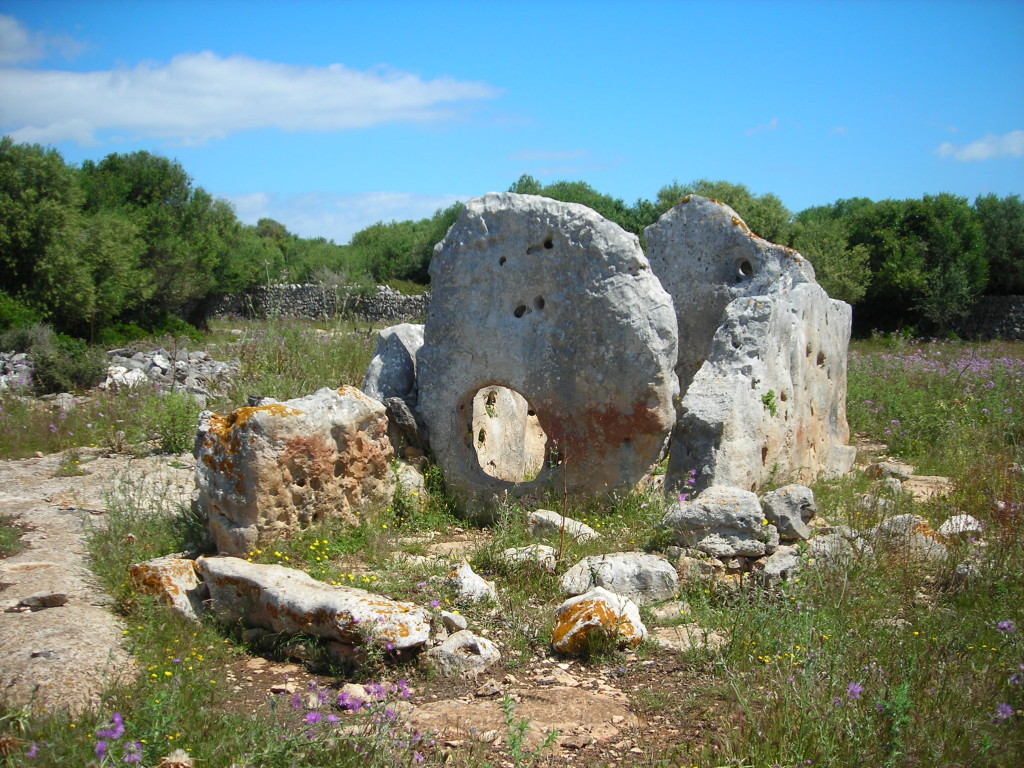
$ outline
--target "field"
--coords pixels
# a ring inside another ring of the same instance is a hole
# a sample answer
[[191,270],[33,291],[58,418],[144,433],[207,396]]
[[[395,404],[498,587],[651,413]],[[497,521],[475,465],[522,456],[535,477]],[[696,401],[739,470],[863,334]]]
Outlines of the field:
[[[410,730],[403,716],[406,706],[472,694],[485,680],[447,681],[408,663],[370,657],[345,667],[329,664],[310,638],[294,674],[303,695],[275,696],[242,682],[253,657],[281,663],[298,654],[286,643],[256,648],[245,644],[238,627],[190,624],[134,592],[125,581],[129,564],[182,548],[197,527],[188,510],[133,496],[129,477],[110,499],[109,524],[89,538],[94,570],[130,627],[126,638],[143,671],[133,683],[109,691],[100,709],[76,715],[0,707],[0,757],[6,765],[137,765],[180,768],[186,752],[200,768],[238,766],[557,765],[762,768],[809,766],[1011,766],[1024,760],[1024,344],[919,341],[896,335],[851,344],[847,415],[867,460],[885,454],[916,466],[916,474],[949,477],[952,492],[923,502],[902,494],[865,503],[861,494],[878,492],[863,472],[814,487],[821,517],[862,530],[896,514],[922,515],[935,530],[953,514],[970,514],[983,524],[982,534],[948,541],[949,559],[919,561],[896,549],[829,568],[806,566],[797,577],[766,590],[745,581],[738,590],[702,580],[686,582],[679,597],[688,607],[673,623],[693,620],[727,638],[721,650],[671,653],[646,644],[631,653],[600,646],[568,668],[573,676],[604,681],[626,694],[639,725],[615,744],[559,752],[530,740],[510,698],[496,745],[445,742]],[[526,678],[550,662],[551,609],[561,601],[556,577],[540,569],[506,566],[497,553],[527,542],[523,509],[510,504],[488,530],[460,520],[437,472],[431,472],[425,505],[402,498],[367,513],[359,529],[322,528],[250,553],[253,560],[299,566],[321,580],[368,585],[387,596],[462,611],[474,631],[484,631],[502,648],[502,665],[485,676]],[[91,450],[188,453],[197,410],[189,399],[139,393],[89,395],[65,415],[45,404],[0,398],[0,458],[64,451],[63,471],[86,471]],[[242,373],[213,407],[221,411],[244,403],[250,393],[286,399],[326,386],[359,385],[374,343],[367,326],[281,323],[215,328],[202,344],[217,359],[239,358]],[[605,535],[599,543],[569,545],[560,555],[558,574],[587,554],[635,549],[663,552],[663,499],[638,493],[582,506],[553,495],[547,506],[588,522]],[[445,582],[443,565],[406,563],[394,553],[423,554],[428,543],[455,539],[469,549],[474,569],[498,584],[497,605],[459,604]],[[373,700],[357,711],[339,699],[339,685],[349,681],[373,685]],[[0,520],[1,557],[13,548],[10,521]]]

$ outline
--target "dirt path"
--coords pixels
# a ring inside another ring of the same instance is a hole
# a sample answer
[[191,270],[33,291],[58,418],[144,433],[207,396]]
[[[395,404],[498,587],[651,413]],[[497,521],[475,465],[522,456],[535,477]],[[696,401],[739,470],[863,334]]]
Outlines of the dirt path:
[[89,456],[83,452],[86,475],[62,476],[60,455],[0,462],[0,514],[29,530],[21,539],[29,546],[12,557],[0,561],[0,699],[16,705],[29,704],[35,709],[67,708],[76,711],[96,701],[101,691],[116,679],[134,674],[134,663],[122,644],[123,623],[110,609],[112,598],[100,588],[88,566],[85,538],[91,527],[103,525],[108,495],[116,479],[130,473],[155,480],[187,498],[192,482],[191,469],[172,467],[173,456],[135,459],[125,456]]

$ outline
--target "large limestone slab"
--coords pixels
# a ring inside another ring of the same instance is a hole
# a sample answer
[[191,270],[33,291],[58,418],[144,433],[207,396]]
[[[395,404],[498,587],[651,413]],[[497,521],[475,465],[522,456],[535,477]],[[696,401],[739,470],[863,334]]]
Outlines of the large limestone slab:
[[656,555],[638,552],[620,552],[586,557],[567,570],[559,580],[562,591],[570,595],[578,595],[589,591],[595,587],[602,587],[612,592],[630,598],[638,607],[673,597],[678,593],[679,585],[678,575],[675,568],[665,559]]
[[845,406],[848,345],[852,318],[850,305],[831,299],[815,281],[812,265],[795,251],[758,238],[729,206],[698,196],[689,196],[645,231],[651,266],[674,300],[681,340],[676,370],[683,393],[673,434],[667,486],[682,488],[692,470],[696,470],[696,489],[723,484],[754,490],[773,477],[809,483],[822,473],[833,475],[849,471],[856,453],[848,444],[849,434]]
[[351,386],[335,390],[325,388],[312,395],[283,402],[238,409],[227,416],[202,412],[194,450],[199,503],[205,509],[217,547],[222,553],[242,555],[254,549],[261,540],[286,535],[316,520],[334,516],[355,523],[357,510],[366,503],[391,497],[394,481],[389,467],[393,451],[387,435],[387,420],[384,406]]
[[[485,501],[505,492],[521,496],[550,489],[588,494],[633,486],[660,454],[674,418],[676,326],[671,300],[652,272],[636,238],[584,206],[527,195],[493,194],[469,202],[434,254],[431,264],[432,298],[423,347],[418,352],[419,410],[429,429],[432,448],[450,487],[467,501]],[[482,390],[499,386],[513,394],[495,396],[488,417],[505,419],[500,431],[480,416],[475,402]],[[533,463],[533,444],[538,438],[546,445],[540,462]],[[489,450],[490,443],[499,438],[506,444],[499,452]],[[502,397],[515,406],[502,411]]]
[[374,353],[363,381],[362,391],[369,396],[382,402],[391,397],[399,397],[413,407],[417,402],[416,355],[423,342],[423,324],[404,323],[384,328],[378,332]]
[[304,572],[282,566],[252,563],[233,557],[202,557],[197,560],[197,568],[209,590],[214,613],[222,620],[265,629],[275,632],[313,634],[354,647],[371,641],[392,650],[398,651],[423,646],[429,638],[430,616],[426,609],[353,587],[331,585],[315,580]]

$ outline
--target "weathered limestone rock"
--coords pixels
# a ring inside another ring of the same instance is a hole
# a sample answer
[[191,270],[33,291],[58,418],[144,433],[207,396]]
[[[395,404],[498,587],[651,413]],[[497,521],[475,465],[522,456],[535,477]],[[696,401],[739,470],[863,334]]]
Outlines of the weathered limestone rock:
[[141,593],[162,599],[176,611],[191,620],[198,621],[205,611],[203,600],[207,592],[199,579],[194,560],[172,556],[168,556],[134,564],[130,567],[130,579],[133,586]]
[[664,558],[650,554],[638,552],[621,552],[586,557],[566,571],[560,579],[560,585],[564,594],[578,595],[589,591],[595,587],[602,587],[612,592],[629,598],[640,606],[674,597],[678,593],[679,581],[676,569]]
[[812,535],[808,523],[816,516],[817,510],[812,490],[802,485],[790,484],[762,496],[760,500],[765,518],[778,529],[780,539],[784,541],[807,540]]
[[679,351],[677,368],[682,397],[673,434],[666,484],[670,489],[681,488],[696,468],[696,490],[719,484],[754,490],[774,475],[801,481],[812,481],[819,473],[840,474],[850,470],[856,450],[848,445],[849,431],[846,418],[846,356],[851,324],[851,310],[848,304],[830,299],[814,279],[813,267],[796,252],[756,237],[729,206],[698,196],[689,196],[645,230],[650,265],[673,298],[678,321]]
[[534,563],[550,573],[554,573],[557,566],[557,550],[552,547],[541,544],[535,544],[522,547],[515,547],[504,549],[500,557],[510,563]]
[[[536,495],[550,487],[586,494],[634,486],[659,456],[674,419],[676,326],[671,300],[653,274],[636,238],[584,206],[524,195],[493,194],[471,201],[435,251],[431,266],[433,295],[422,347],[417,356],[419,410],[430,432],[431,446],[451,488],[475,509],[499,494]],[[496,438],[494,419],[500,419],[504,448],[491,452],[488,443]],[[539,428],[546,446],[538,463],[532,445],[540,438]],[[506,391],[487,403],[496,386]],[[490,420],[479,416],[478,398]]]
[[755,578],[763,584],[770,585],[787,580],[798,572],[800,565],[800,556],[799,549],[795,546],[780,546],[771,555],[755,563],[752,573]]
[[655,629],[652,634],[652,640],[664,649],[682,653],[686,653],[703,649],[714,651],[720,650],[728,643],[722,635],[714,631],[709,631],[696,624],[689,624],[670,627],[663,627]]
[[202,412],[194,450],[199,503],[208,516],[210,530],[221,553],[246,554],[263,539],[290,534],[297,528],[323,518],[336,517],[356,523],[356,512],[363,503],[391,497],[394,482],[390,468],[392,452],[383,405],[351,386],[336,390],[325,388],[312,395],[284,402],[241,408],[224,417],[210,412]]
[[454,633],[440,645],[430,649],[425,654],[427,663],[433,666],[442,676],[475,676],[501,660],[501,655],[494,643],[487,639],[478,636],[468,630],[462,630]]
[[872,530],[875,542],[884,548],[896,551],[910,559],[939,562],[947,558],[948,550],[923,517],[911,514],[900,514],[883,521]]
[[949,538],[974,536],[979,535],[983,532],[983,527],[982,523],[972,516],[968,514],[957,514],[947,519],[939,528],[938,533],[942,536]]
[[314,579],[304,572],[281,566],[251,563],[237,557],[200,557],[197,561],[198,570],[209,589],[214,612],[220,620],[231,622],[242,621],[246,626],[263,628],[274,632],[314,634],[352,647],[372,642],[397,651],[423,646],[429,640],[430,616],[428,611],[411,603],[395,601],[381,595],[351,587],[329,585]]
[[751,492],[732,487],[716,486],[704,490],[694,500],[672,503],[664,517],[661,525],[668,528],[677,544],[697,549],[716,558],[747,556],[759,557],[774,551],[779,541],[778,530],[764,517],[756,495]]
[[475,572],[468,563],[463,562],[448,574],[448,581],[457,591],[459,599],[474,602],[492,600],[496,601],[498,597],[494,584],[485,580]]
[[569,599],[560,605],[556,612],[552,643],[553,648],[560,653],[577,654],[583,650],[590,634],[596,631],[605,632],[617,637],[620,646],[635,647],[647,637],[647,629],[641,621],[638,608],[632,600],[598,587],[589,592]]
[[529,534],[534,537],[544,535],[561,535],[564,530],[565,539],[570,542],[574,541],[583,542],[601,537],[600,533],[584,523],[549,510],[539,509],[530,513],[527,517],[527,525]]
[[417,400],[416,354],[423,343],[423,325],[408,323],[404,323],[382,329],[378,333],[375,349],[361,388],[364,393],[382,402],[389,397],[399,397],[414,407]]

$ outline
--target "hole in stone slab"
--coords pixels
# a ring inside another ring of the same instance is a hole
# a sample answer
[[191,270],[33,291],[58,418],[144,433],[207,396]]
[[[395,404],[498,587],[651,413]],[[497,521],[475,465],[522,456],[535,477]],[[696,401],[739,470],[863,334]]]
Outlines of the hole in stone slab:
[[809,342],[806,346],[806,354],[809,358],[813,353],[812,345]]
[[497,479],[516,483],[533,481],[544,467],[548,449],[548,439],[531,404],[518,391],[501,385],[493,384],[481,388],[473,395],[471,419],[467,433],[474,436],[473,449],[478,465],[484,473]]
[[553,240],[550,236],[544,240],[543,244],[545,249],[552,249],[553,247]]
[[545,299],[541,296],[536,296],[533,301],[534,307],[539,311],[544,309],[545,305]]
[[782,402],[786,402],[788,399],[788,395],[786,391],[782,391],[780,394],[780,398]]
[[753,265],[749,260],[743,259],[737,262],[737,281],[741,281],[753,275],[754,269]]
[[514,311],[514,316],[517,318],[521,318],[532,311],[528,306],[524,305],[518,305]]
[[761,457],[762,465],[765,465],[766,463],[768,453],[768,449],[767,445],[761,447]]
[[507,257],[501,256],[498,262],[500,266],[504,266],[507,261]]
[[825,362],[826,358],[825,354],[823,352],[819,352],[816,359],[817,365],[819,367],[824,367]]

